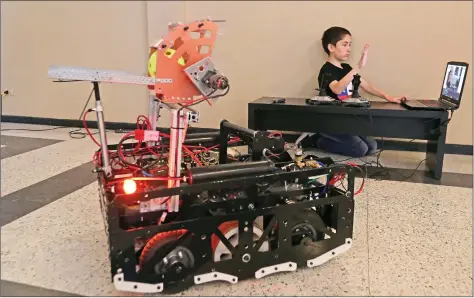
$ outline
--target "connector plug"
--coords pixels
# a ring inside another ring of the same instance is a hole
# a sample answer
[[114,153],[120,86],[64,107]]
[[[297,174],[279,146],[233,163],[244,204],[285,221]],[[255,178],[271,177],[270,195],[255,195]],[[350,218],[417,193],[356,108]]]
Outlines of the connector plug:
[[136,140],[141,141],[147,142],[152,141],[156,142],[159,141],[160,138],[159,131],[147,130],[141,130],[137,129],[134,134]]

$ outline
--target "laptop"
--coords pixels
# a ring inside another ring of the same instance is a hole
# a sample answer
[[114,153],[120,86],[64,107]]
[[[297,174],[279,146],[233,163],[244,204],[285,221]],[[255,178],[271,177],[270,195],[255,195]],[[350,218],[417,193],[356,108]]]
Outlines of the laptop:
[[441,89],[439,100],[418,99],[413,99],[402,102],[402,105],[408,109],[427,110],[455,110],[459,108],[466,79],[469,63],[452,61],[447,63],[447,64]]

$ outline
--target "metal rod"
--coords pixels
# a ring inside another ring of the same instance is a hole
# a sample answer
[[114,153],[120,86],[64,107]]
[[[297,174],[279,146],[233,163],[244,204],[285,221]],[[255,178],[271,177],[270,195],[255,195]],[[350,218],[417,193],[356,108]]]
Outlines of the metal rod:
[[99,84],[98,82],[93,82],[95,98],[96,102],[95,108],[97,117],[97,122],[99,131],[100,145],[101,143],[102,162],[103,166],[102,169],[107,176],[111,176],[111,170],[109,158],[108,153],[108,147],[105,128],[104,118],[103,111],[103,107],[101,103]]
[[[149,99],[148,118],[149,119],[151,126],[151,130],[156,131],[157,127],[157,122],[159,110],[159,103],[154,95],[149,95]],[[156,143],[151,141],[147,143],[150,146],[154,146],[155,144]]]
[[229,122],[224,120],[224,121],[221,122],[221,127],[224,127],[229,129],[231,133],[236,133],[241,134],[248,137],[255,137],[256,131],[251,129],[240,126]]
[[[174,178],[174,179],[168,181],[168,188],[174,188],[180,186],[180,181],[175,179],[180,177],[182,149],[184,126],[184,114],[181,109],[172,109],[172,121],[170,129],[170,149],[168,162],[169,172],[169,177]],[[171,197],[168,204],[168,212],[179,212],[179,194]]]
[[156,130],[157,124],[156,126],[157,114],[157,106],[154,95],[150,95],[149,98],[149,106],[148,111],[149,109],[148,116],[149,120],[151,124],[151,128],[152,130]]
[[223,120],[220,124],[219,149],[219,164],[226,164],[227,162],[228,141],[229,134],[229,130],[224,124],[228,121]]

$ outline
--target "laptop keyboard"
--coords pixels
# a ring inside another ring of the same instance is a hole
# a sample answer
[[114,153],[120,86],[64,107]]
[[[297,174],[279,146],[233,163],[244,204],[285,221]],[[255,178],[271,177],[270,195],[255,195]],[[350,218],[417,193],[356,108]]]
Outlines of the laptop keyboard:
[[425,107],[428,105],[426,105],[420,101],[416,100],[411,100],[410,102],[409,100],[409,105],[413,107]]
[[430,100],[420,100],[421,103],[427,106],[434,107],[439,107],[439,103],[438,101]]

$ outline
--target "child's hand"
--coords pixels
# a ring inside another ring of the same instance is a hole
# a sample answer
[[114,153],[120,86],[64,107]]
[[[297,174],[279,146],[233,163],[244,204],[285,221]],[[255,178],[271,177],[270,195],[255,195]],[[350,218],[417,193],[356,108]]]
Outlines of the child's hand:
[[370,45],[366,44],[363,49],[360,60],[358,63],[358,67],[361,69],[362,68],[366,65],[368,53],[369,46]]
[[396,103],[400,104],[400,103],[405,101],[409,99],[408,98],[407,96],[395,97],[397,96],[387,96],[386,100],[392,103]]

